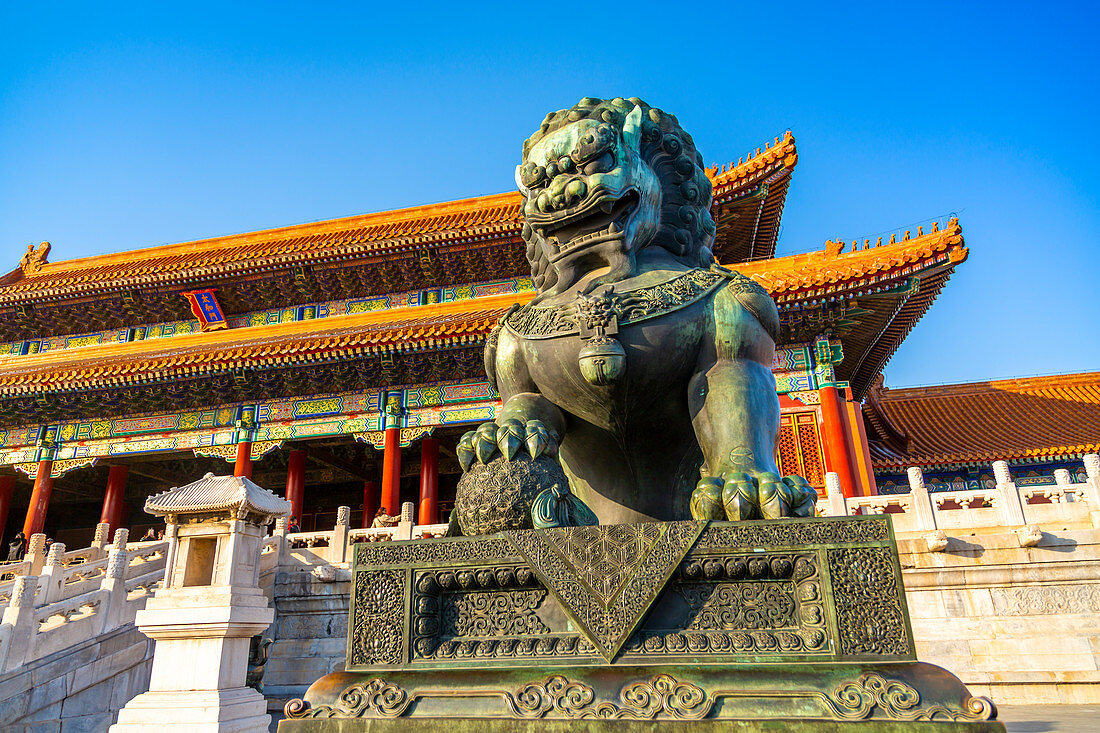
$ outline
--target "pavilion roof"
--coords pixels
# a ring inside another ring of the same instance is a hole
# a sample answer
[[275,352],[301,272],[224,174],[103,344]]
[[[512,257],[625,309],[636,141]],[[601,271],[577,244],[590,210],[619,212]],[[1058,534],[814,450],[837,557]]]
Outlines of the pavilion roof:
[[273,518],[288,515],[291,510],[291,503],[255,483],[250,478],[228,475],[218,476],[208,473],[200,479],[147,498],[145,505],[146,513],[156,516],[178,516],[230,510],[235,513]]
[[873,389],[863,408],[873,463],[877,469],[902,469],[909,466],[948,467],[989,463],[995,460],[1044,460],[1071,459],[1100,449],[1100,371],[1065,375],[998,380],[948,385],[891,389],[880,387]]
[[[520,206],[523,198],[517,191],[486,196],[117,253],[42,264],[36,267],[18,268],[0,278],[0,311],[83,300],[139,290],[176,291],[249,277],[271,277],[272,273],[284,272],[287,279],[294,268],[341,269],[360,262],[413,256],[423,250],[442,252],[503,242],[522,251]],[[707,171],[715,185],[714,211],[719,229],[715,252],[723,262],[773,255],[788,181],[798,155],[790,132],[743,161]],[[494,274],[489,279],[526,273]],[[17,311],[8,320],[24,317]],[[49,330],[43,323],[37,330]]]

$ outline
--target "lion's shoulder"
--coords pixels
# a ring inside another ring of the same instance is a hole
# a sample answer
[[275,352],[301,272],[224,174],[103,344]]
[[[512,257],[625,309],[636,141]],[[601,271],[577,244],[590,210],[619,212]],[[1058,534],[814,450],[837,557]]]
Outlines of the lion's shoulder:
[[731,298],[751,313],[763,327],[774,341],[778,341],[780,328],[778,309],[772,297],[763,286],[743,274],[718,265],[713,265],[710,271],[720,273],[727,281],[726,286],[720,289],[715,297],[726,297]]

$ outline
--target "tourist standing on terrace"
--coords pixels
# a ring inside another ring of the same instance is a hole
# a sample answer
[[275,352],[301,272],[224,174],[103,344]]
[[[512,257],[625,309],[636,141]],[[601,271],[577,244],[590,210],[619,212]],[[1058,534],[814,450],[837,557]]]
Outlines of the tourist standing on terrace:
[[7,557],[7,562],[19,562],[23,559],[25,552],[25,538],[23,532],[19,531],[9,543],[9,549]]

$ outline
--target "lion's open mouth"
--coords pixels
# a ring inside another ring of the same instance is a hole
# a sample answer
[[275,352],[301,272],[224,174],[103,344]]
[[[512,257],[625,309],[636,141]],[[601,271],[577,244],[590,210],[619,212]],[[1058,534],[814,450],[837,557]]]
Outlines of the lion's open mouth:
[[549,248],[549,257],[552,261],[602,242],[622,238],[627,222],[640,199],[637,191],[630,189],[617,200],[606,197],[593,202],[567,217],[543,223],[532,223],[545,239]]

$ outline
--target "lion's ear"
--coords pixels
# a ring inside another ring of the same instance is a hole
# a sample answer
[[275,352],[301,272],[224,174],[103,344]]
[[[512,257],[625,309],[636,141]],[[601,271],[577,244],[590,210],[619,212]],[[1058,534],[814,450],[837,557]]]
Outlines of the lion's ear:
[[636,154],[640,155],[641,130],[643,114],[640,106],[635,105],[632,111],[627,115],[624,123],[622,135],[625,146]]
[[527,192],[527,188],[523,185],[522,180],[521,172],[522,164],[516,166],[515,173],[515,180],[518,190],[526,196]]

